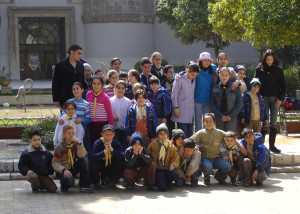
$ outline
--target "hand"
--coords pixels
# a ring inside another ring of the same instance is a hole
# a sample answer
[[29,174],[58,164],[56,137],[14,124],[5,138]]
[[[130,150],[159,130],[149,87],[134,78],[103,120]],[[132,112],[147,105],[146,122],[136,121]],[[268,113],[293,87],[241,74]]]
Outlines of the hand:
[[240,82],[238,81],[240,80],[237,80],[232,84],[231,89],[234,90],[238,87]]
[[256,180],[255,181],[257,180],[258,172],[256,169],[252,175],[252,180]]
[[73,142],[80,143],[80,141],[77,137],[73,136],[71,139]]
[[169,171],[173,171],[175,168],[172,164],[171,166],[170,164]]
[[66,169],[64,172],[64,176],[65,178],[69,178],[72,177],[72,173],[68,170]]
[[183,176],[185,177],[183,177],[186,182],[190,182],[191,180],[191,178],[189,176],[185,175]]
[[112,153],[114,149],[113,148],[111,145],[111,143],[109,143],[108,148]]
[[227,117],[226,116],[222,116],[221,120],[224,122],[227,122]]
[[226,116],[228,122],[229,120],[230,122],[231,118],[230,116]]
[[177,118],[181,117],[180,116],[180,112],[174,112],[174,116]]
[[119,121],[119,119],[117,115],[113,114],[113,120],[115,121]]
[[106,154],[109,150],[108,145],[106,144],[104,144],[105,148],[104,153]]
[[53,102],[53,103],[56,107],[60,108],[60,103],[58,102]]
[[139,155],[141,155],[143,150],[143,148],[142,146],[138,152]]
[[58,121],[59,125],[63,125],[64,124],[64,120],[62,118],[58,118]]
[[27,176],[29,176],[35,173],[31,170],[28,170],[27,172]]
[[84,119],[79,118],[77,118],[74,120],[75,124],[79,124],[84,121],[82,120]]
[[241,123],[244,124],[245,124],[245,119],[243,119],[245,118],[241,119]]
[[282,102],[281,100],[277,99],[276,103],[275,104],[276,107],[280,107],[280,106]]
[[181,79],[181,76],[178,74],[175,75],[175,80],[177,80]]
[[229,156],[226,155],[225,157],[224,155],[222,159],[227,162],[229,161]]
[[166,125],[167,121],[166,118],[160,118],[160,124],[165,123]]
[[265,126],[269,126],[269,121],[267,119],[265,122]]
[[139,150],[134,150],[133,148],[133,154],[138,155],[139,154]]
[[244,146],[240,146],[241,152],[245,157],[248,155],[248,151],[247,150]]

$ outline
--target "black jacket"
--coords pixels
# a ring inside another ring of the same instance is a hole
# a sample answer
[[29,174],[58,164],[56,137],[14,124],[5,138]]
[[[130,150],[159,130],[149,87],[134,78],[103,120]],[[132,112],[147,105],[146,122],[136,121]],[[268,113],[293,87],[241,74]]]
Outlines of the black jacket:
[[31,143],[28,148],[24,150],[20,157],[19,163],[18,164],[19,172],[24,176],[26,176],[28,170],[32,170],[34,172],[39,175],[45,175],[43,176],[51,175],[55,172],[54,171],[52,167],[52,157],[53,157],[52,153],[43,146],[41,145],[42,150],[38,151],[35,151],[31,145]]
[[146,165],[150,165],[152,162],[152,160],[150,156],[149,156],[147,151],[146,148],[143,148],[143,150],[141,154],[139,155],[134,154],[133,152],[133,148],[131,147],[130,147],[126,149],[125,154],[125,158],[126,168],[137,168],[142,167]]
[[273,66],[270,66],[266,67],[262,72],[261,66],[257,66],[254,77],[258,78],[261,83],[260,94],[264,97],[270,97],[274,96],[278,98],[279,100],[283,101],[285,96],[286,86],[286,84],[284,74],[281,68]]
[[[101,139],[97,139],[99,140],[96,140],[94,144],[93,144],[91,156],[92,156],[92,160],[99,160],[97,161],[105,160],[105,154],[104,152],[105,148],[104,144]],[[122,147],[119,141],[115,139],[112,140],[111,146],[113,147],[112,158],[116,158],[116,159],[124,161],[124,152]]]
[[60,106],[63,106],[66,100],[71,99],[73,96],[72,90],[72,86],[74,82],[81,82],[85,88],[87,88],[86,84],[84,80],[84,68],[83,64],[79,61],[77,64],[75,70],[74,67],[70,64],[69,60],[69,56],[56,64],[52,84],[52,88],[53,102],[60,102]]

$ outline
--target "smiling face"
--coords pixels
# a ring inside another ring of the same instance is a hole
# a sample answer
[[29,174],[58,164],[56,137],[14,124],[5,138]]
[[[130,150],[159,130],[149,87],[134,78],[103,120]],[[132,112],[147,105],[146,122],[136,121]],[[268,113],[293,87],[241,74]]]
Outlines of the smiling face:
[[111,130],[105,130],[105,131],[101,133],[102,137],[104,138],[105,142],[112,142],[113,138],[114,138],[115,132]]
[[232,148],[236,142],[236,139],[232,137],[225,137],[225,139],[224,139],[226,144],[228,148]]
[[154,66],[157,68],[161,67],[162,60],[161,56],[157,55],[155,56],[154,56],[152,61],[153,61]]
[[111,75],[108,79],[111,84],[114,85],[117,83],[118,79],[118,74],[115,73]]
[[78,85],[73,85],[72,90],[73,94],[76,99],[81,99],[82,98],[82,94],[84,91],[85,90]]
[[179,148],[183,145],[184,139],[183,137],[179,137],[175,142],[175,146],[178,148]]
[[206,129],[211,130],[212,130],[215,125],[215,123],[212,117],[210,116],[205,116],[203,124]]
[[170,70],[169,68],[167,73],[164,73],[164,76],[170,81],[174,80],[173,79],[174,72],[174,68],[170,68]]
[[228,63],[228,58],[224,55],[222,55],[218,57],[217,62],[218,63],[220,67],[226,67]]
[[94,92],[97,94],[102,90],[103,86],[100,81],[99,79],[94,79],[92,83],[92,87]]
[[85,67],[84,68],[84,77],[87,81],[88,80],[91,78],[92,71],[91,73],[91,68],[87,66]]
[[139,94],[137,98],[137,101],[138,107],[144,107],[145,105],[145,99],[143,95],[144,94]]
[[253,133],[249,133],[245,135],[244,138],[245,141],[250,144],[254,144],[254,134]]
[[67,115],[70,117],[72,117],[75,111],[75,109],[73,105],[68,105],[65,110]]
[[120,84],[120,82],[116,88],[116,95],[118,98],[122,98],[124,95],[126,88],[124,85],[125,84]]
[[150,75],[151,69],[151,64],[147,63],[146,63],[142,66],[141,67],[142,71],[144,75],[144,76],[148,77]]
[[29,141],[32,145],[34,148],[38,148],[40,146],[41,142],[41,137],[38,135],[33,135],[31,139],[29,139]]

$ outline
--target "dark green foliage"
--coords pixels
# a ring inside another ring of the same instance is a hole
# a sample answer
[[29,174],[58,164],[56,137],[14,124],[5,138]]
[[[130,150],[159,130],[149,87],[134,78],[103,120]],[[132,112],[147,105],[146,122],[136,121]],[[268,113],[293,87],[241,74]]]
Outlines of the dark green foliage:
[[286,96],[291,97],[296,97],[296,90],[300,90],[300,66],[296,67],[297,66],[290,66],[284,70],[284,72],[286,83]]

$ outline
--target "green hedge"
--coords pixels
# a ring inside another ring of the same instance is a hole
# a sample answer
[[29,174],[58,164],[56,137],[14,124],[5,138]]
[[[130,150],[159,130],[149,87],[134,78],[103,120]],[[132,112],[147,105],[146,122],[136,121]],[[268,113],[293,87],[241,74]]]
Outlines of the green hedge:
[[285,78],[286,82],[286,96],[291,97],[296,97],[296,90],[300,90],[300,66],[288,66],[284,71]]

